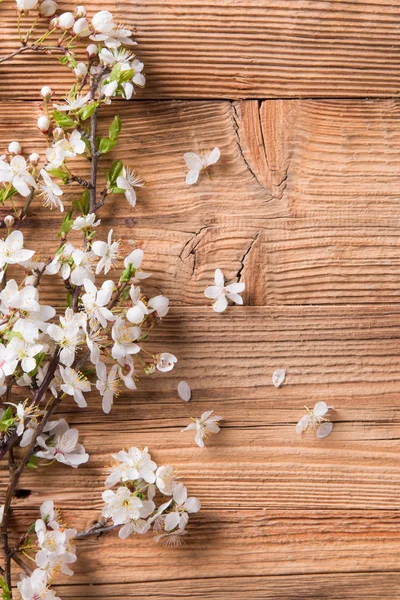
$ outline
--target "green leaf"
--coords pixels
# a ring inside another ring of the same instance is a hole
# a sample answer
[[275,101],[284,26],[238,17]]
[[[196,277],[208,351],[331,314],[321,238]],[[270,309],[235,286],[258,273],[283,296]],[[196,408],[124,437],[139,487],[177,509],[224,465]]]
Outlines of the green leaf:
[[77,209],[82,215],[87,215],[89,211],[90,205],[90,194],[88,189],[84,190],[79,200],[74,200],[72,203],[73,207]]
[[79,117],[83,120],[85,120],[92,116],[99,105],[99,102],[95,101],[94,101],[81,108],[77,113]]
[[127,191],[123,189],[118,187],[119,186],[113,186],[110,188],[110,192],[114,194],[125,194],[125,191]]
[[2,600],[10,600],[11,598],[11,592],[9,588],[3,577],[0,577],[0,587],[2,591]]
[[123,168],[123,164],[121,160],[116,160],[112,165],[110,169],[107,174],[107,178],[110,185],[110,186],[114,186],[118,177],[119,177],[121,173]]
[[114,81],[118,81],[120,80],[121,72],[121,64],[119,63],[117,63],[113,68],[110,74],[109,79],[110,82]]
[[134,69],[129,69],[122,71],[119,78],[119,83],[127,82],[130,81],[135,73]]
[[16,193],[16,189],[13,187],[11,187],[11,188],[7,190],[7,189],[0,190],[0,203],[2,204]]
[[65,128],[74,128],[76,124],[74,120],[67,115],[62,112],[58,111],[55,108],[53,111],[53,117],[56,122],[60,127]]
[[74,220],[72,217],[72,208],[65,216],[61,224],[60,230],[58,233],[58,237],[62,239],[65,236],[62,234],[68,234],[73,224]]
[[109,136],[110,140],[114,141],[118,139],[118,136],[121,130],[122,124],[120,117],[117,114],[110,125],[109,130]]
[[69,179],[69,173],[62,168],[56,168],[46,171],[53,177],[61,179],[64,183],[68,183]]
[[2,334],[5,339],[10,340],[14,338],[23,339],[23,337],[21,333],[16,331],[6,331]]
[[100,153],[105,154],[109,152],[114,148],[116,144],[116,140],[112,140],[107,138],[101,138],[99,145],[99,149]]
[[26,466],[30,468],[38,468],[38,466],[40,462],[40,458],[34,455],[32,455],[29,460]]
[[136,270],[133,266],[131,262],[128,265],[122,273],[120,279],[120,281],[124,283],[129,282],[133,275],[135,274]]

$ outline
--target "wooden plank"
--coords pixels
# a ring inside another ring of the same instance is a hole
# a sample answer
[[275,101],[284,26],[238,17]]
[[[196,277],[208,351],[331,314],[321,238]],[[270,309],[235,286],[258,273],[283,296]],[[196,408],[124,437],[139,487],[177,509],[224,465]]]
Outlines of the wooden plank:
[[[124,598],[140,597],[149,600],[171,600],[177,598],[197,598],[219,600],[226,600],[229,589],[229,599],[242,600],[244,596],[250,600],[320,600],[325,597],[334,600],[358,600],[363,597],[371,600],[392,599],[397,598],[400,582],[400,576],[398,572],[373,573],[307,574],[292,576],[279,576],[237,577],[233,575],[221,579],[207,576],[188,580],[181,577],[174,581],[136,582],[125,582],[123,589]],[[105,585],[63,586],[57,588],[61,597],[77,600],[86,600],[86,598],[99,598],[99,593],[108,598],[121,598],[121,586],[117,583]]]
[[[229,279],[241,278],[248,285],[244,303],[251,305],[381,303],[400,302],[400,258],[399,225],[395,217],[399,203],[400,166],[399,103],[393,100],[379,101],[278,101],[230,103],[226,102],[164,102],[123,104],[120,110],[124,125],[119,154],[144,177],[147,186],[138,192],[138,205],[132,210],[124,198],[116,197],[102,212],[103,224],[124,241],[127,251],[130,239],[144,247],[147,267],[155,274],[148,284],[149,293],[163,292],[177,305],[205,305],[203,291],[212,280],[214,268],[221,267]],[[1,103],[3,127],[0,131],[0,147],[6,149],[11,131],[17,139],[23,140],[26,151],[30,152],[44,145],[40,133],[30,127],[40,113],[40,105]],[[188,150],[204,151],[217,143],[222,151],[222,160],[212,169],[211,182],[204,176],[196,186],[186,186],[183,153]],[[60,215],[39,208],[26,235],[45,257],[58,246],[55,235]],[[54,303],[59,296],[54,277],[44,279],[45,296]],[[108,166],[116,155],[110,155],[103,163]],[[68,206],[75,193],[65,199]]]
[[[138,2],[133,4],[131,0],[101,2],[101,8],[111,8],[118,18],[131,27],[138,42],[138,55],[145,61],[148,86],[140,98],[177,98],[344,97],[390,97],[399,95],[400,83],[398,70],[400,9],[398,5],[387,0],[322,1],[306,0],[256,0],[239,2],[231,0],[207,0],[200,3],[189,0]],[[15,98],[21,91],[25,97],[34,98],[43,83],[50,83],[60,92],[65,93],[69,77],[60,76],[56,61],[23,55],[12,64],[3,64],[1,97]],[[0,55],[8,54],[14,47],[16,19],[13,3],[9,2],[2,7],[3,34],[0,46]],[[92,0],[85,4],[92,13],[100,7]],[[70,4],[63,0],[60,4],[63,10],[70,8]]]

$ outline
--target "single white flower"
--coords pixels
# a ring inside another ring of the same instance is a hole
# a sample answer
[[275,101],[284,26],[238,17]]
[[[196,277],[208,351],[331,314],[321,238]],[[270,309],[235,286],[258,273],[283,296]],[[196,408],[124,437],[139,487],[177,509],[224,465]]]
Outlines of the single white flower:
[[12,308],[19,309],[23,311],[40,311],[39,297],[39,293],[36,287],[29,285],[19,289],[18,285],[14,279],[10,279],[7,283],[4,289],[0,292],[1,310],[4,314],[7,308]]
[[130,297],[132,301],[132,306],[128,310],[126,314],[126,318],[133,324],[140,324],[148,313],[148,310],[146,306],[140,298],[140,288],[135,288],[133,284],[130,289]]
[[62,105],[57,104],[53,104],[54,108],[61,112],[65,112],[74,110],[78,110],[84,106],[91,98],[90,92],[83,96],[80,94],[76,94],[74,98],[66,97],[65,100],[66,104]]
[[60,357],[60,362],[66,366],[71,367],[75,358],[76,346],[82,342],[83,336],[81,330],[81,317],[74,313],[71,308],[67,308],[66,311],[65,316],[60,316],[60,326],[54,324],[50,324],[47,329],[47,333],[57,344],[61,348]]
[[111,334],[114,344],[111,352],[113,359],[119,359],[125,357],[130,354],[135,354],[140,352],[140,346],[133,342],[140,336],[141,332],[140,328],[136,326],[132,327],[125,321],[123,317],[118,317],[115,321],[112,328]]
[[52,306],[45,305],[39,306],[38,310],[28,311],[20,314],[20,316],[12,327],[12,331],[20,333],[23,339],[27,342],[33,344],[37,342],[39,337],[39,332],[46,333],[49,325],[47,322],[54,317],[56,311]]
[[69,278],[71,272],[71,268],[70,263],[72,260],[72,253],[76,250],[74,246],[68,242],[62,248],[56,255],[52,261],[48,264],[44,272],[51,275],[60,272],[63,280],[65,280]]
[[190,185],[195,184],[198,180],[200,172],[204,170],[207,172],[207,168],[215,163],[219,160],[220,156],[220,151],[218,147],[215,147],[213,150],[202,157],[193,152],[189,152],[184,154],[184,158],[187,167],[189,171],[186,177],[186,183]]
[[126,269],[131,264],[131,268],[135,269],[134,274],[133,281],[136,283],[141,280],[149,278],[152,274],[141,271],[141,265],[143,260],[144,254],[142,249],[138,248],[130,253],[124,260],[124,265]]
[[61,600],[55,593],[47,587],[47,576],[46,572],[37,567],[29,577],[25,577],[17,583],[17,588],[22,600]]
[[93,270],[94,265],[95,257],[94,253],[90,251],[85,251],[77,249],[72,252],[72,257],[75,267],[72,271],[70,278],[71,278],[71,283],[75,285],[83,285],[85,280],[92,282],[94,281],[95,277]]
[[177,475],[172,466],[170,465],[159,466],[156,472],[156,485],[159,490],[163,494],[167,496],[172,496],[174,488],[177,482]]
[[[109,33],[115,26],[113,20],[113,16],[111,12],[106,10],[102,10],[94,14],[92,18],[92,27],[96,33]],[[94,35],[90,37],[96,41],[102,41],[102,38],[99,38]]]
[[179,483],[175,485],[173,492],[173,499],[175,503],[172,511],[166,515],[164,527],[165,531],[169,532],[178,527],[182,530],[184,530],[189,519],[189,514],[198,512],[201,507],[200,501],[194,497],[187,497],[187,490],[183,483]]
[[83,284],[86,292],[82,297],[82,301],[91,326],[94,326],[98,321],[104,329],[107,327],[107,321],[114,321],[116,318],[107,307],[107,305],[111,298],[114,287],[114,283],[111,279],[104,282],[99,290],[96,287],[89,279],[84,279]]
[[16,155],[11,158],[10,163],[0,159],[0,182],[4,182],[6,183],[11,182],[13,187],[16,189],[19,194],[25,197],[29,195],[31,190],[29,186],[36,188],[36,182],[28,170],[28,166],[25,159],[22,155]]
[[81,230],[88,229],[93,227],[97,227],[101,222],[100,218],[96,221],[96,213],[89,213],[89,214],[77,217],[74,222],[72,226],[72,230],[80,231]]
[[96,274],[99,274],[104,268],[104,274],[107,274],[109,270],[117,265],[120,245],[120,241],[112,242],[112,236],[113,230],[110,230],[108,236],[107,242],[101,241],[97,241],[93,242],[92,246],[92,250],[96,256],[100,257],[100,260],[96,268]]
[[43,206],[51,208],[59,208],[60,212],[64,212],[64,207],[62,202],[59,197],[59,196],[63,195],[63,191],[50,177],[45,169],[41,169],[40,174],[43,181],[38,184],[38,187],[43,197]]
[[218,422],[223,418],[219,416],[211,416],[214,410],[203,412],[200,418],[196,418],[193,423],[191,423],[184,429],[182,431],[192,430],[196,431],[195,441],[199,447],[204,447],[204,440],[208,434],[215,434],[219,432],[220,428]]
[[123,27],[119,25],[113,28],[108,34],[108,35],[104,41],[105,45],[109,48],[118,48],[122,45],[127,46],[137,45],[134,40],[130,39],[132,35],[132,31]]
[[108,374],[107,373],[106,365],[100,361],[96,365],[96,373],[97,377],[96,386],[102,397],[102,406],[103,410],[107,415],[111,410],[114,397],[117,397],[119,393],[119,388],[118,365],[113,365]]
[[225,279],[221,269],[216,269],[215,274],[215,285],[207,287],[204,293],[206,297],[214,300],[213,305],[212,306],[215,312],[224,312],[228,305],[228,302],[227,298],[233,302],[241,305],[243,304],[243,300],[239,294],[245,290],[245,284],[241,282],[236,282],[225,286]]
[[159,371],[162,372],[167,372],[171,371],[174,367],[174,366],[177,361],[177,359],[173,354],[169,353],[162,353],[156,358],[158,358],[156,366]]
[[122,83],[122,87],[124,92],[124,96],[127,100],[131,99],[133,94],[135,91],[134,84],[140,87],[144,87],[146,83],[146,79],[142,71],[144,67],[143,63],[137,59],[134,59],[128,66],[129,69],[135,71],[130,81]]
[[111,518],[115,525],[121,525],[140,518],[140,508],[142,508],[143,504],[142,500],[136,496],[126,487],[120,487],[117,491],[107,490],[103,492],[102,497],[106,504],[103,508],[102,515],[107,518]]
[[328,436],[332,431],[333,427],[333,423],[329,421],[329,410],[333,410],[333,406],[329,406],[324,402],[317,402],[312,410],[307,407],[305,407],[308,412],[299,421],[296,426],[296,433],[301,434],[309,429],[314,429],[317,438],[323,438]]
[[136,193],[134,187],[143,187],[144,183],[142,179],[132,170],[128,168],[123,167],[122,174],[118,177],[116,182],[118,187],[125,190],[125,196],[128,201],[132,206],[136,206]]
[[168,314],[169,308],[169,299],[164,296],[160,295],[150,299],[148,302],[148,307],[152,310],[148,311],[150,312],[156,311],[158,317],[162,318]]
[[147,483],[151,484],[155,482],[156,478],[155,472],[157,468],[156,462],[152,461],[147,446],[142,450],[136,447],[131,447],[128,451],[122,450],[113,456],[118,462],[105,482],[106,488],[111,487],[121,482],[134,481],[139,479],[143,479]]
[[39,446],[44,449],[35,452],[36,456],[45,459],[50,460],[54,459],[63,464],[76,468],[80,465],[88,461],[89,457],[82,445],[78,443],[79,433],[77,429],[70,429],[68,424],[64,419],[60,419],[52,434],[56,437],[50,437],[51,443],[48,445],[44,437],[40,436],[37,439]]
[[4,240],[0,240],[0,268],[4,267],[5,264],[17,264],[29,260],[35,253],[35,251],[29,250],[23,248],[23,235],[21,231],[15,230]]
[[63,382],[60,389],[68,395],[73,396],[79,407],[86,407],[87,403],[82,392],[89,392],[91,388],[90,382],[80,373],[69,367],[64,367],[60,366],[60,372]]
[[18,436],[22,436],[26,425],[26,420],[31,418],[32,415],[37,411],[37,407],[28,404],[28,400],[23,401],[25,402],[20,402],[17,404],[10,402],[4,403],[13,406],[16,410],[16,419],[18,423],[17,430],[16,428],[16,433]]
[[131,355],[127,354],[125,358],[121,358],[118,360],[119,368],[119,376],[124,383],[128,390],[135,390],[136,386],[134,378],[134,363]]
[[36,366],[36,362],[35,358],[43,349],[43,344],[31,344],[20,338],[15,337],[12,338],[7,347],[5,356],[7,361],[9,361],[13,364],[15,360],[21,363],[21,367],[24,372],[28,373],[34,370]]

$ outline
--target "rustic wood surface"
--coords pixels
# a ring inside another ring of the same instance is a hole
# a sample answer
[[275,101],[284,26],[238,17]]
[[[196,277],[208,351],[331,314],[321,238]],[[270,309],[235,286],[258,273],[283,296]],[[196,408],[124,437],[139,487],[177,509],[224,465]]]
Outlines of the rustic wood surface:
[[[112,227],[127,249],[132,241],[145,249],[145,267],[154,273],[146,289],[170,296],[173,308],[149,343],[178,355],[177,369],[142,381],[136,394],[121,393],[110,416],[101,412],[99,399],[94,392],[85,411],[66,400],[61,414],[78,427],[92,460],[77,471],[57,465],[23,476],[13,518],[17,532],[24,532],[50,488],[68,523],[87,528],[98,515],[110,453],[123,447],[148,445],[156,461],[175,464],[189,488],[202,502],[202,511],[192,518],[185,547],[162,549],[150,539],[133,538],[123,542],[113,535],[81,542],[75,576],[56,588],[62,598],[81,600],[88,598],[303,600],[400,600],[400,451],[400,219],[400,101],[392,97],[399,95],[400,7],[385,0],[358,1],[254,0],[117,1],[100,3],[133,27],[150,85],[131,102],[118,105],[123,124],[119,154],[147,181],[134,211],[119,197],[101,212],[105,231]],[[51,60],[28,54],[2,66],[0,154],[13,136],[30,152],[43,142],[34,125],[41,109],[36,96],[42,83],[50,81],[60,94],[69,83]],[[214,314],[203,295],[217,266],[231,279],[246,282],[245,307],[230,307],[225,315]],[[325,440],[296,436],[295,425],[305,409],[321,399],[335,406],[333,434]],[[25,227],[27,247],[38,247],[45,258],[57,247],[55,234],[60,215],[37,209]],[[223,428],[202,451],[195,446],[191,432],[179,433],[192,417],[212,407],[224,417]],[[196,186],[185,186],[184,151],[206,151],[218,144],[223,158]],[[11,50],[15,13],[11,0],[0,5],[3,18],[0,55]],[[49,277],[43,279],[43,298],[59,305],[60,287]],[[194,397],[188,405],[179,399],[175,387],[182,378],[190,383]],[[277,367],[287,370],[287,379],[281,389],[273,388],[270,377]],[[7,473],[0,472],[1,489],[7,484]]]

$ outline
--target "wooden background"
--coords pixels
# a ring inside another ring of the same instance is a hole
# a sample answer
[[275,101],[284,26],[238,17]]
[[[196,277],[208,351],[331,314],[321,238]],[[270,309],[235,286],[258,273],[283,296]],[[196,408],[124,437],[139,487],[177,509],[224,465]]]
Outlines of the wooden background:
[[[101,414],[99,398],[93,393],[87,411],[65,402],[63,414],[79,428],[92,460],[77,471],[58,466],[25,476],[13,519],[20,531],[35,517],[50,485],[68,523],[83,529],[98,515],[109,454],[123,447],[148,445],[157,462],[173,463],[192,493],[201,499],[203,510],[191,520],[186,546],[167,550],[140,536],[124,542],[112,536],[80,542],[76,575],[57,588],[61,598],[169,599],[175,598],[293,600],[400,599],[400,454],[400,210],[400,3],[383,0],[201,0],[120,0],[100,5],[111,10],[134,30],[150,84],[131,102],[122,104],[122,157],[142,174],[147,183],[133,211],[120,197],[102,211],[103,225],[126,240],[143,241],[147,268],[154,272],[148,291],[162,291],[172,299],[172,311],[155,335],[155,347],[174,352],[180,358],[175,372],[143,380],[136,394],[121,394],[110,416]],[[62,93],[69,83],[52,59],[26,55],[2,66],[0,150],[5,149],[10,137],[21,141],[29,152],[42,142],[34,125],[40,110],[38,91],[45,81]],[[246,282],[245,307],[232,307],[223,315],[213,313],[202,294],[218,266],[230,279]],[[323,399],[336,407],[334,433],[325,440],[296,436],[295,425],[307,406]],[[191,433],[179,433],[190,417],[213,407],[224,419],[222,432],[201,451],[194,445]],[[197,186],[185,186],[184,152],[209,150],[217,144],[223,157],[212,171],[212,180],[202,177]],[[60,217],[38,210],[26,231],[27,247],[40,246],[44,256],[58,245],[52,234]],[[1,56],[12,49],[16,18],[12,2],[5,0],[0,8],[2,19]],[[187,405],[177,397],[176,385],[183,378],[191,384],[194,399]],[[278,367],[287,370],[287,380],[279,391],[271,385],[271,375]],[[45,297],[57,302],[58,290],[51,278],[44,281]]]

